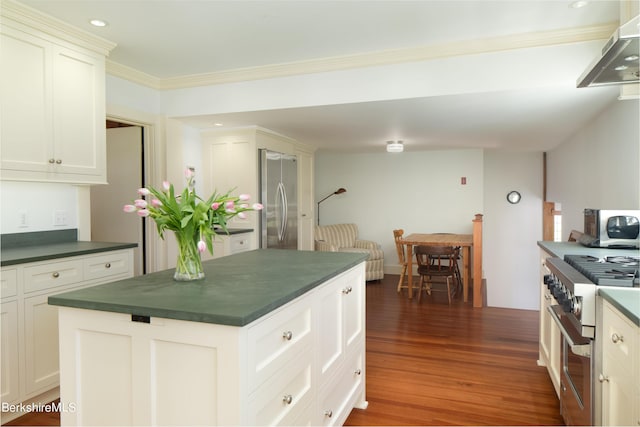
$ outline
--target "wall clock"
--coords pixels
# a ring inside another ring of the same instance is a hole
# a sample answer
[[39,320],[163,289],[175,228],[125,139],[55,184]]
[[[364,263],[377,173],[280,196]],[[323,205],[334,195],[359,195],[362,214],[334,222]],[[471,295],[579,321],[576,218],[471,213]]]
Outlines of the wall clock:
[[521,194],[517,191],[510,191],[507,195],[506,197],[509,203],[514,204],[516,204],[520,202],[521,198]]

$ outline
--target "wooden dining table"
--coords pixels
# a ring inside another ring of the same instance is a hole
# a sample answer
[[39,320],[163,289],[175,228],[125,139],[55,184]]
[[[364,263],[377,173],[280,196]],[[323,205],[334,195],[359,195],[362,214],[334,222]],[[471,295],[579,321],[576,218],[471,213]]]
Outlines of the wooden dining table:
[[[463,267],[462,271],[463,291],[463,301],[468,303],[470,280],[473,279],[473,307],[483,307],[482,288],[482,215],[478,214],[474,221],[474,227],[473,234],[428,233],[414,233],[402,238],[401,241],[406,247],[406,252],[408,283],[408,295],[409,299],[413,298],[413,246],[427,245],[434,246],[458,246],[462,248],[462,257]],[[473,247],[473,271],[471,271],[471,250]]]

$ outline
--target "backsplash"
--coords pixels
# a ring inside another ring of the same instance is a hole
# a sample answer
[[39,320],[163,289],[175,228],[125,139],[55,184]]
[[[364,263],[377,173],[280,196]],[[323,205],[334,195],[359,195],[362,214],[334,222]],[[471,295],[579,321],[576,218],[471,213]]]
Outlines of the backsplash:
[[55,230],[78,229],[78,188],[69,184],[52,183],[28,182],[0,181],[0,234],[22,233]]

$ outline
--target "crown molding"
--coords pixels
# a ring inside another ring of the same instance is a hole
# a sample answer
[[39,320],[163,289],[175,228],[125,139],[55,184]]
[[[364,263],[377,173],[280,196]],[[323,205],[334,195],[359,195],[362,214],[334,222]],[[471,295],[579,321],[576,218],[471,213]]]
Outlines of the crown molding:
[[[95,52],[104,56],[108,56],[109,52],[116,47],[116,43],[110,41],[87,32],[48,15],[42,13],[26,5],[10,0],[1,0],[0,15],[4,18],[10,19],[18,23],[42,32],[46,34]],[[3,21],[3,25],[8,24]]]
[[618,26],[618,22],[594,26],[495,37],[454,42],[411,48],[389,50],[351,55],[340,56],[246,68],[168,78],[157,78],[124,66],[108,61],[107,66],[107,73],[160,90],[178,89],[281,77],[352,69],[375,66],[424,61],[464,55],[493,53],[501,51],[603,40],[608,39]]

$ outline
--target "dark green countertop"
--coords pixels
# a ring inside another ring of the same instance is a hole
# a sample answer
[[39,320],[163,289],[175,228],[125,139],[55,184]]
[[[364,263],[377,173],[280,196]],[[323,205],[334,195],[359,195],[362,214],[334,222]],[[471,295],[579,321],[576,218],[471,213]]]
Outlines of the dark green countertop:
[[640,250],[636,249],[620,249],[598,248],[592,248],[586,247],[576,242],[564,242],[542,241],[538,241],[538,246],[554,257],[564,258],[564,255],[570,254],[575,255],[590,255],[596,257],[601,257],[617,255],[628,256],[640,256]]
[[640,289],[636,288],[623,289],[619,288],[599,288],[599,295],[604,299],[608,301],[624,315],[632,321],[635,325],[640,326]]
[[238,326],[246,325],[312,289],[322,283],[364,261],[367,255],[358,253],[320,252],[272,249],[259,249],[203,262],[206,279],[192,282],[177,282],[173,280],[173,269],[56,295],[49,297],[49,304],[54,305],[173,319]]
[[73,241],[71,242],[66,242],[36,245],[7,248],[3,247],[0,256],[0,266],[6,266],[39,261],[103,252],[137,247],[137,243],[118,243],[102,242],[80,241]]

